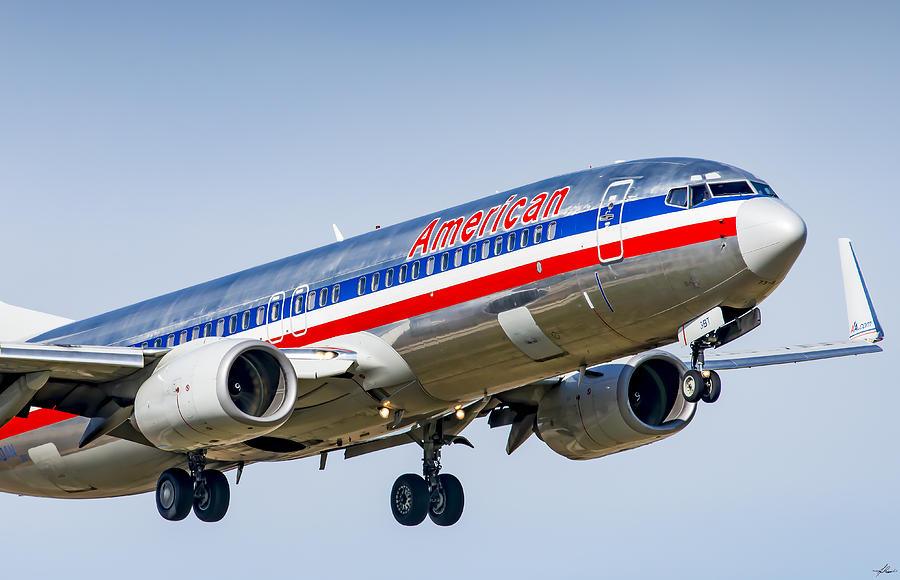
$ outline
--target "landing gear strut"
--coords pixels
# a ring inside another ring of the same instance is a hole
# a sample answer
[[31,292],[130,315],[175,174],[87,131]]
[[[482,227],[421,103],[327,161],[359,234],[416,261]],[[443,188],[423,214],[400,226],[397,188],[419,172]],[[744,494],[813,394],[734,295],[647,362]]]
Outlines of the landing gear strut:
[[156,492],[156,503],[160,515],[167,520],[176,521],[184,519],[192,509],[200,521],[213,522],[221,520],[227,511],[230,498],[230,488],[223,472],[205,468],[206,463],[205,450],[188,452],[188,463],[190,474],[181,468],[171,468],[162,473],[157,483]]
[[455,524],[461,517],[464,507],[464,494],[462,485],[456,477],[450,474],[441,474],[440,453],[442,446],[463,438],[444,437],[442,431],[442,423],[439,421],[425,426],[423,442],[423,477],[416,474],[403,474],[395,481],[391,493],[391,506],[393,514],[398,523],[408,526],[418,525],[428,516],[438,526],[449,526]]
[[686,401],[694,403],[702,399],[704,402],[711,403],[715,402],[721,393],[721,381],[719,376],[715,371],[703,369],[704,363],[704,350],[712,345],[702,338],[691,343],[692,357],[691,368],[682,375],[681,382],[682,395]]

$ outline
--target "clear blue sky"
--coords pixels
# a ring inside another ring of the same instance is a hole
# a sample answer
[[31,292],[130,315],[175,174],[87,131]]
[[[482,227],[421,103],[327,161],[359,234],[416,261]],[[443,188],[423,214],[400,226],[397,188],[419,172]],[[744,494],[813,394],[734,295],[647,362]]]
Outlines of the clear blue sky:
[[681,434],[649,447],[594,462],[568,462],[533,438],[510,458],[503,451],[506,434],[478,422],[467,434],[477,449],[448,448],[442,463],[466,485],[467,510],[458,526],[402,528],[391,517],[386,496],[396,475],[420,469],[418,450],[401,448],[348,461],[333,457],[323,474],[314,460],[248,467],[222,525],[163,522],[150,495],[97,501],[61,501],[0,495],[5,572],[152,578],[200,569],[210,577],[272,576],[397,578],[436,566],[435,577],[599,578],[866,577],[886,562],[898,563],[900,392],[897,377],[897,292],[900,53],[896,38],[900,12],[897,2],[721,3],[443,3],[11,2],[0,2],[0,241],[4,250],[0,300],[77,319],[329,242],[334,221],[347,236],[548,176],[623,159],[668,155],[702,156],[742,166],[764,178],[808,221],[808,245],[788,279],[763,306],[763,327],[733,345],[738,349],[844,338],[846,329],[835,238],[852,236],[888,338],[883,355],[723,374],[725,393]]

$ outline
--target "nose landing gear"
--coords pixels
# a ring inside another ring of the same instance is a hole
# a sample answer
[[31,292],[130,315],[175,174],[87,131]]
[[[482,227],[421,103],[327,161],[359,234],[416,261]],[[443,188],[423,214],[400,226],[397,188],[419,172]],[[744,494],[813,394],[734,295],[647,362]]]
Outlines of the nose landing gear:
[[414,526],[422,523],[427,515],[438,526],[451,526],[459,520],[464,508],[464,494],[462,485],[456,477],[450,474],[441,474],[440,451],[443,445],[456,442],[472,446],[465,438],[456,436],[444,437],[441,431],[441,421],[431,424],[426,427],[426,436],[423,440],[423,476],[412,474],[401,475],[394,483],[391,493],[391,510],[397,522],[406,526]]
[[205,468],[206,462],[205,451],[188,452],[188,463],[191,475],[181,468],[171,468],[162,473],[157,483],[156,492],[157,509],[163,518],[170,521],[183,520],[192,509],[200,521],[213,522],[221,520],[227,511],[230,499],[230,489],[225,475],[219,471]]

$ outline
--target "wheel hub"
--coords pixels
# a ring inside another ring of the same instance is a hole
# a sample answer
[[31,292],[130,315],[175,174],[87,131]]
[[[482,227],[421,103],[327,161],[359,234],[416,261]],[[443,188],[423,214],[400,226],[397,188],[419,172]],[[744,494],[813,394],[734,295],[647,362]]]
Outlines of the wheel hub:
[[175,489],[174,485],[170,480],[165,480],[160,487],[159,494],[160,505],[167,510],[171,508],[174,504],[175,498]]
[[395,498],[395,502],[398,512],[405,514],[409,513],[412,508],[412,492],[408,486],[402,486],[397,491]]

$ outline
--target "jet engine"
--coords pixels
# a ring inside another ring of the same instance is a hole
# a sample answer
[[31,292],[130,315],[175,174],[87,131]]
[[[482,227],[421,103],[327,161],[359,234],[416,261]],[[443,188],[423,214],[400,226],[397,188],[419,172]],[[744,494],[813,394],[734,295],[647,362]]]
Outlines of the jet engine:
[[592,459],[645,445],[678,432],[691,421],[697,404],[685,401],[679,390],[680,378],[686,367],[679,359],[667,352],[656,350],[638,354],[623,364],[612,363],[591,368],[582,375],[578,373],[569,376],[548,391],[539,402],[535,427],[539,436],[554,451],[570,459]]
[[206,339],[179,346],[163,357],[149,378],[140,386],[135,399],[134,418],[140,432],[157,447],[167,450],[186,451],[212,446],[235,443],[266,434],[280,427],[291,416],[297,396],[297,378],[293,367],[284,354],[268,343],[247,339]]

